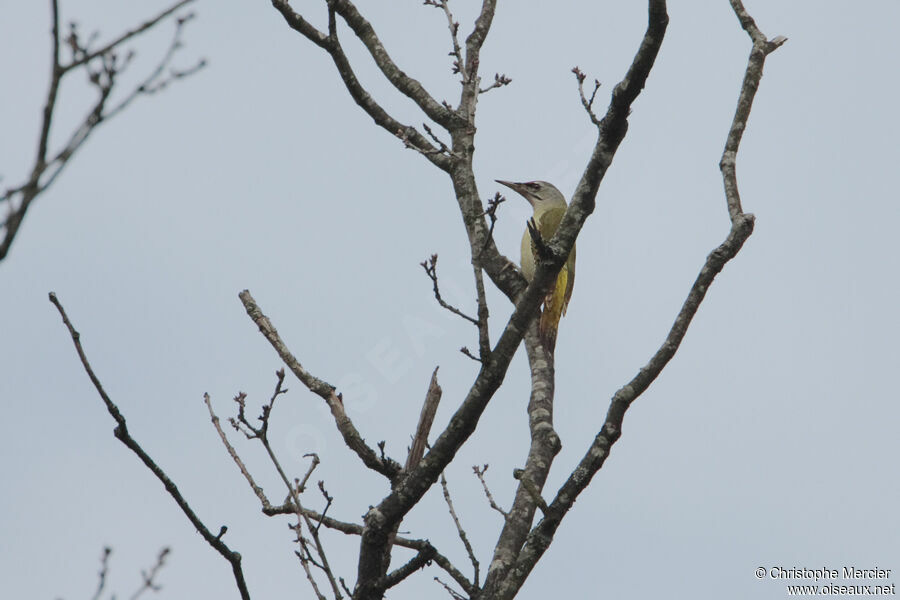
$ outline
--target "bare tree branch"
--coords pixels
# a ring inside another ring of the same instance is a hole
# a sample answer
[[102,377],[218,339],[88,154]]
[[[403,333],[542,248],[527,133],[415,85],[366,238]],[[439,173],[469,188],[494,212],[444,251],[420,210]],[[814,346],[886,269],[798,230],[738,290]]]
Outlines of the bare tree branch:
[[408,455],[407,461],[404,470],[408,472],[414,468],[422,458],[442,394],[442,390],[437,379],[438,366],[434,368],[430,381],[418,423]]
[[[141,571],[141,576],[142,582],[139,588],[130,596],[130,600],[136,600],[146,592],[159,592],[162,588],[156,579],[165,564],[165,560],[170,553],[170,548],[164,547],[157,556],[156,561],[149,571]],[[101,559],[101,569],[98,574],[98,586],[91,600],[100,600],[107,583],[107,577],[109,573],[109,562],[112,552],[111,547],[104,547]],[[113,592],[109,597],[114,600],[117,596]]]
[[[313,510],[303,507],[298,508],[290,501],[283,505],[274,507],[270,506],[263,508],[263,513],[269,516],[295,514],[298,510],[311,520],[318,522],[330,529],[349,535],[361,536],[364,529],[363,525],[338,520]],[[445,571],[470,595],[474,595],[477,589],[443,554],[437,551],[433,557],[434,562]],[[394,541],[395,545],[416,550],[420,550],[430,543],[426,540],[408,538],[401,536],[397,536]]]
[[[740,0],[729,0],[733,10],[738,18],[742,27],[749,35],[754,45],[758,44],[762,45],[766,45],[766,37],[759,29],[756,24],[754,19],[748,13]],[[776,40],[781,40],[770,52],[787,40],[781,36],[777,36]]]
[[443,581],[438,577],[434,577],[434,581],[438,582],[445,590],[450,596],[454,600],[466,600],[466,598],[451,588],[448,584]]
[[436,7],[441,8],[446,17],[451,36],[452,44],[452,49],[450,55],[454,57],[453,70],[454,74],[459,73],[464,81],[467,79],[467,75],[460,45],[458,39],[459,22],[455,21],[448,4],[448,0],[424,0],[424,4]]
[[[417,465],[423,456],[434,419],[442,394],[442,390],[437,380],[438,367],[435,367],[431,377],[415,433],[414,433],[403,472],[408,473]],[[387,550],[384,557],[386,571],[389,565],[391,557],[391,549],[394,544],[400,525],[399,520],[393,527],[388,537]]]
[[117,425],[114,431],[115,437],[131,450],[160,481],[205,541],[231,564],[235,581],[242,598],[246,600],[250,598],[241,566],[241,555],[231,549],[221,540],[221,536],[214,536],[196,514],[182,495],[175,484],[134,439],[129,434],[125,418],[116,405],[110,399],[92,368],[82,347],[79,333],[70,321],[55,293],[51,292],[49,296],[50,301],[58,310],[70,334],[83,367]]
[[434,548],[426,542],[426,543],[413,558],[401,567],[388,574],[376,584],[376,588],[382,593],[386,590],[397,585],[413,573],[422,568],[433,559],[435,552]]
[[433,284],[433,291],[436,299],[441,307],[477,326],[481,325],[478,320],[467,315],[457,308],[444,301],[440,293],[436,271],[436,266],[438,255],[433,253],[429,259],[420,263],[427,275],[431,280]]
[[306,559],[303,553],[299,551],[295,551],[295,554],[298,558],[306,576],[315,595],[318,600],[326,600],[326,596],[321,591],[310,567],[311,561]]
[[102,115],[103,120],[108,120],[123,110],[141,95],[152,95],[163,90],[174,81],[190,76],[206,66],[206,59],[201,59],[191,67],[181,70],[170,68],[168,77],[162,78],[166,68],[170,66],[176,53],[183,45],[181,33],[185,24],[194,18],[194,14],[190,14],[177,20],[177,26],[175,34],[166,52],[153,71],[123,99],[111,109]]
[[137,600],[144,592],[149,591],[157,592],[162,588],[156,581],[156,577],[165,564],[165,560],[170,552],[170,548],[166,547],[161,550],[153,567],[148,571],[142,571],[142,583],[139,589],[134,592],[129,600]]
[[357,37],[363,43],[386,78],[396,89],[415,102],[428,117],[448,130],[454,127],[459,118],[453,111],[449,110],[434,99],[424,88],[421,83],[405,74],[395,63],[387,52],[371,25],[360,13],[351,0],[329,0],[329,6],[341,16]]
[[[132,38],[140,35],[153,27],[158,23],[174,13],[179,9],[194,1],[195,0],[181,0],[169,8],[138,26],[124,33],[112,41],[98,49],[84,54],[71,62],[61,67],[64,72],[72,70],[98,57],[106,55]],[[54,5],[58,0],[53,0]]]
[[[314,527],[311,519],[303,511],[299,501],[299,494],[303,491],[297,486],[291,486],[289,482],[286,482],[291,495],[298,509],[296,514],[298,519],[295,529],[298,543],[302,546],[303,552],[297,554],[302,563],[309,561],[320,569],[324,574],[330,585],[335,598],[340,599],[341,595],[338,581],[328,560],[319,533],[322,522],[320,520]],[[320,560],[315,562],[309,549],[309,545],[302,534],[302,525],[305,525],[312,539],[313,545]],[[333,499],[325,490],[323,482],[319,481],[319,487],[326,499],[326,505],[322,515],[323,519]],[[280,470],[280,466],[274,458],[274,453],[269,452],[273,462]],[[307,571],[311,581],[313,581],[311,574]]]
[[455,510],[449,490],[447,481],[444,472],[440,477],[440,482],[444,498],[460,539],[464,546],[468,555],[474,571],[473,580],[475,586],[479,586],[480,572],[480,564],[476,557],[472,546]]
[[488,307],[484,284],[482,256],[488,244],[492,239],[494,229],[497,219],[497,211],[501,203],[505,202],[505,198],[497,192],[488,202],[488,208],[482,213],[481,217],[487,216],[490,220],[490,224],[485,242],[477,253],[472,254],[472,264],[476,287],[476,292],[478,307],[479,348],[480,362],[490,360],[490,344],[489,321],[490,312]]
[[[302,480],[299,481],[296,486],[301,493],[305,491],[307,483],[313,472],[320,463],[319,456],[315,453],[308,453],[303,455],[304,458],[310,457],[312,459],[307,471]],[[326,499],[330,501],[330,497]]]
[[583,106],[593,124],[599,127],[600,125],[600,121],[593,110],[593,104],[595,100],[597,91],[598,91],[601,85],[599,81],[595,79],[594,82],[594,88],[589,99],[585,96],[583,84],[586,77],[584,73],[576,66],[572,70],[578,82],[580,98]]
[[240,458],[235,449],[229,441],[225,433],[221,427],[219,417],[214,413],[209,395],[204,393],[203,398],[210,414],[211,420],[228,453],[235,462],[256,496],[257,496],[264,508],[269,508],[271,505],[264,492],[261,486],[256,483],[246,466]]
[[327,35],[314,27],[300,15],[294,11],[286,0],[271,0],[272,4],[282,15],[289,26],[326,51],[331,57],[341,78],[354,101],[381,127],[420,153],[433,164],[444,171],[449,171],[453,163],[453,157],[444,153],[434,146],[414,127],[402,123],[393,117],[378,103],[372,97],[359,81],[339,41],[334,14],[337,9],[333,2],[329,2],[329,30]]
[[528,407],[530,444],[523,475],[518,477],[519,482],[512,505],[505,515],[504,524],[498,539],[491,562],[491,567],[485,581],[485,589],[492,589],[505,577],[514,564],[531,528],[535,513],[541,499],[541,493],[555,458],[562,446],[560,439],[553,427],[555,376],[553,358],[541,344],[538,328],[538,319],[532,319],[525,337],[525,347],[531,373],[531,391]]
[[107,109],[107,102],[112,93],[115,81],[123,72],[130,59],[126,58],[125,64],[119,64],[114,53],[99,56],[100,70],[90,73],[89,79],[93,86],[97,88],[98,96],[94,106],[80,125],[73,132],[68,141],[47,164],[45,171],[49,173],[40,183],[38,193],[42,192],[52,184],[65,167],[69,160],[101,123],[108,121],[128,107],[137,97],[156,93],[164,89],[174,81],[191,75],[206,66],[206,60],[201,60],[189,69],[182,71],[172,70],[167,78],[162,77],[167,67],[171,65],[177,51],[183,47],[182,37],[184,25],[193,18],[193,13],[176,19],[176,28],[168,49],[152,71],[122,99],[111,108]]
[[502,515],[505,520],[508,516],[507,512],[497,505],[487,485],[484,475],[488,468],[487,463],[480,468],[476,465],[472,467],[473,471],[481,483],[482,486],[490,507]]
[[478,310],[479,350],[479,357],[481,363],[490,360],[489,308],[487,302],[483,276],[483,270],[477,258],[473,258],[473,272],[475,280],[477,298]]
[[479,89],[479,94],[487,93],[493,89],[503,87],[512,83],[512,79],[503,74],[496,73],[494,77],[493,83],[485,88]]
[[[486,39],[492,23],[496,6],[496,0],[483,0],[482,8],[476,20],[475,25],[471,33],[466,40],[466,63],[465,68],[471,79],[476,77],[480,61],[480,51]],[[473,81],[475,90],[478,84]]]
[[[50,82],[43,110],[36,156],[27,181],[4,192],[0,198],[0,204],[6,203],[6,214],[0,222],[0,261],[6,257],[32,202],[54,182],[76,152],[99,125],[120,113],[139,95],[150,93],[166,86],[170,81],[191,75],[206,64],[202,60],[192,68],[182,71],[173,71],[168,79],[157,81],[172,60],[177,50],[182,47],[181,34],[184,25],[193,15],[176,18],[176,29],[174,39],[156,68],[117,105],[112,110],[106,110],[106,104],[113,91],[117,78],[130,62],[131,51],[124,61],[119,61],[116,51],[130,40],[149,30],[194,0],[181,0],[165,11],[96,50],[92,51],[79,40],[77,29],[74,23],[66,41],[73,54],[72,60],[64,65],[61,59],[61,38],[58,0],[51,0],[51,28],[52,58]],[[66,144],[50,158],[49,145],[50,132],[63,78],[80,67],[86,72],[90,84],[97,89],[98,97],[82,123],[71,133]],[[158,88],[150,89],[153,83],[158,83]]]
[[99,600],[106,584],[106,580],[109,569],[109,560],[112,550],[110,547],[104,547],[101,559],[101,568],[98,574],[98,585],[92,600]]
[[377,456],[372,448],[368,446],[345,412],[341,395],[337,393],[336,388],[330,384],[310,374],[298,361],[283,342],[273,324],[262,312],[248,290],[240,292],[239,297],[251,319],[256,323],[260,330],[276,351],[284,363],[309,390],[322,398],[327,404],[346,445],[357,454],[366,466],[393,481],[400,471],[400,465],[391,459],[383,460]]
[[[35,171],[41,170],[46,161],[48,146],[50,127],[63,71],[60,62],[60,41],[58,0],[51,0],[52,18],[52,54],[51,79],[46,102],[43,112],[43,120],[39,140],[37,156],[35,162]],[[36,179],[33,173],[32,179]]]
[[743,27],[750,37],[753,43],[736,110],[719,165],[723,175],[729,217],[733,222],[743,214],[736,176],[736,157],[762,73],[765,57],[786,42],[787,38],[779,36],[769,42],[756,25],[739,0],[729,0]]
[[[302,550],[295,552],[317,596],[323,597],[309,565],[315,566],[324,573],[336,598],[340,598],[340,590],[337,579],[329,563],[319,535],[321,520],[314,526],[308,515],[304,512],[299,496],[305,489],[305,483],[319,462],[318,456],[312,455],[311,465],[302,483],[296,478],[292,484],[274,451],[268,437],[268,430],[276,399],[287,392],[283,387],[285,373],[284,369],[280,369],[276,372],[277,382],[274,391],[268,403],[263,405],[261,415],[257,418],[261,425],[255,426],[247,420],[245,406],[246,394],[239,393],[235,400],[239,406],[237,418],[230,418],[232,426],[246,435],[250,439],[256,439],[262,444],[272,464],[286,488],[295,509],[297,524],[289,526],[295,531],[296,541]],[[320,480],[319,487],[327,502],[321,517],[323,519],[333,499],[324,488],[324,484]],[[310,549],[310,544],[303,534],[304,524],[311,537],[318,561]],[[223,435],[226,447],[230,447]],[[263,495],[260,500],[265,501]]]

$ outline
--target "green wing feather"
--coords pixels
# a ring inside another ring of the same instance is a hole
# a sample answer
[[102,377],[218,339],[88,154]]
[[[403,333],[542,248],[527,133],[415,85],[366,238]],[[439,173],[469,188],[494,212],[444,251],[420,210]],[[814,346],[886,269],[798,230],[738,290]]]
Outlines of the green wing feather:
[[[557,335],[559,321],[566,311],[573,292],[575,272],[575,250],[574,246],[568,258],[561,269],[555,285],[546,296],[540,322],[540,333],[545,346],[549,351],[553,352]],[[564,209],[546,211],[538,220],[538,227],[544,240],[548,240],[554,235],[566,210]]]

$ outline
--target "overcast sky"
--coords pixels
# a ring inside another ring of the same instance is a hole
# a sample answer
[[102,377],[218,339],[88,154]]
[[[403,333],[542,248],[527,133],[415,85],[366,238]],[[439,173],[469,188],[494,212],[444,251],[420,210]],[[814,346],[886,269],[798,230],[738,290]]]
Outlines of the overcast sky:
[[[0,570],[6,598],[91,598],[103,546],[112,546],[110,589],[129,596],[162,546],[172,547],[159,598],[238,598],[229,566],[200,539],[159,483],[112,434],[113,423],[85,374],[47,293],[53,289],[69,311],[96,371],[128,420],[131,433],[170,475],[210,528],[229,527],[225,540],[242,555],[253,598],[312,597],[293,551],[287,519],[267,519],[212,429],[201,395],[208,391],[220,416],[232,415],[232,396],[244,390],[255,407],[271,395],[280,361],[245,313],[236,294],[248,287],[304,366],[342,390],[348,412],[371,444],[384,439],[391,456],[403,457],[433,368],[438,364],[444,396],[435,427],[443,427],[475,377],[476,366],[457,349],[477,346],[474,328],[437,307],[419,262],[436,252],[446,297],[475,312],[465,234],[447,177],[372,123],[349,98],[325,53],[288,28],[267,1],[197,2],[178,66],[208,58],[209,68],[135,105],[96,132],[48,193],[37,200],[0,271],[0,392],[6,423],[0,442]],[[582,495],[519,597],[702,598],[785,598],[790,580],[756,579],[756,568],[893,568],[887,586],[900,580],[900,500],[897,372],[900,355],[897,159],[900,122],[896,114],[899,4],[894,0],[855,3],[747,0],[747,7],[767,36],[790,40],[769,58],[737,164],[744,208],[758,217],[755,233],[713,285],[676,358],[626,416],[623,436],[589,489]],[[551,497],[599,430],[609,399],[657,350],[707,254],[727,236],[729,224],[717,166],[751,45],[726,1],[672,2],[668,35],[578,244],[578,283],[557,340],[556,428],[563,443],[545,492]],[[570,196],[588,157],[595,133],[578,100],[572,66],[601,81],[600,105],[627,69],[647,22],[643,2],[501,2],[481,59],[484,77],[504,72],[514,83],[480,98],[475,169],[483,198],[499,190],[493,179],[547,179]],[[486,571],[501,523],[484,498],[470,466],[489,463],[488,481],[499,504],[507,508],[527,446],[528,367],[521,351],[474,435],[447,473],[458,511]],[[2,0],[0,75],[5,82],[0,121],[2,186],[18,185],[32,161],[49,71],[49,2]],[[287,469],[300,477],[312,450],[323,460],[315,475],[336,499],[328,514],[353,522],[387,493],[383,479],[365,470],[341,442],[320,399],[289,378],[290,393],[276,405],[271,438]],[[440,99],[458,99],[442,13],[414,2],[358,2],[396,61]],[[75,18],[105,40],[167,6],[163,1],[64,0],[63,23]],[[430,540],[465,569],[467,560],[436,488],[404,522],[402,530]],[[413,104],[387,87],[349,31],[343,35],[365,85],[400,120],[422,123]],[[63,88],[52,140],[60,144],[92,98],[81,81],[72,81]],[[494,232],[501,250],[514,257],[529,208],[510,195]],[[358,538],[324,535],[331,563],[353,585]],[[172,34],[168,23],[137,43],[138,58],[123,86],[150,68]],[[273,502],[285,497],[260,448],[233,438]],[[389,593],[390,599],[446,598],[431,568]],[[501,330],[511,306],[491,287],[492,333]],[[463,33],[471,29],[477,3],[453,1]],[[313,22],[324,25],[324,2],[295,2]]]

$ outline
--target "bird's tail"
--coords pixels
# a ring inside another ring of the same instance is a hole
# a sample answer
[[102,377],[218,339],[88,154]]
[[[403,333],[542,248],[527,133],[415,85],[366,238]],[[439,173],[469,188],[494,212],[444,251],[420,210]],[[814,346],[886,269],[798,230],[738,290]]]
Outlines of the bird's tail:
[[551,354],[554,352],[559,323],[566,310],[565,294],[568,282],[568,270],[565,265],[559,273],[556,284],[545,298],[539,326],[539,331],[543,345]]

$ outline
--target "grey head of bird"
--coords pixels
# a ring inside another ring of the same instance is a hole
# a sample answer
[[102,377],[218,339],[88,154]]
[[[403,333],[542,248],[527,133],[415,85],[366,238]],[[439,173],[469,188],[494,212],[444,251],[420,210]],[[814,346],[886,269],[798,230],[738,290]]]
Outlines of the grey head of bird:
[[494,180],[497,182],[515,191],[524,197],[531,205],[536,213],[540,213],[547,210],[555,208],[566,208],[567,204],[566,200],[562,193],[552,184],[545,181],[513,182],[501,180]]

